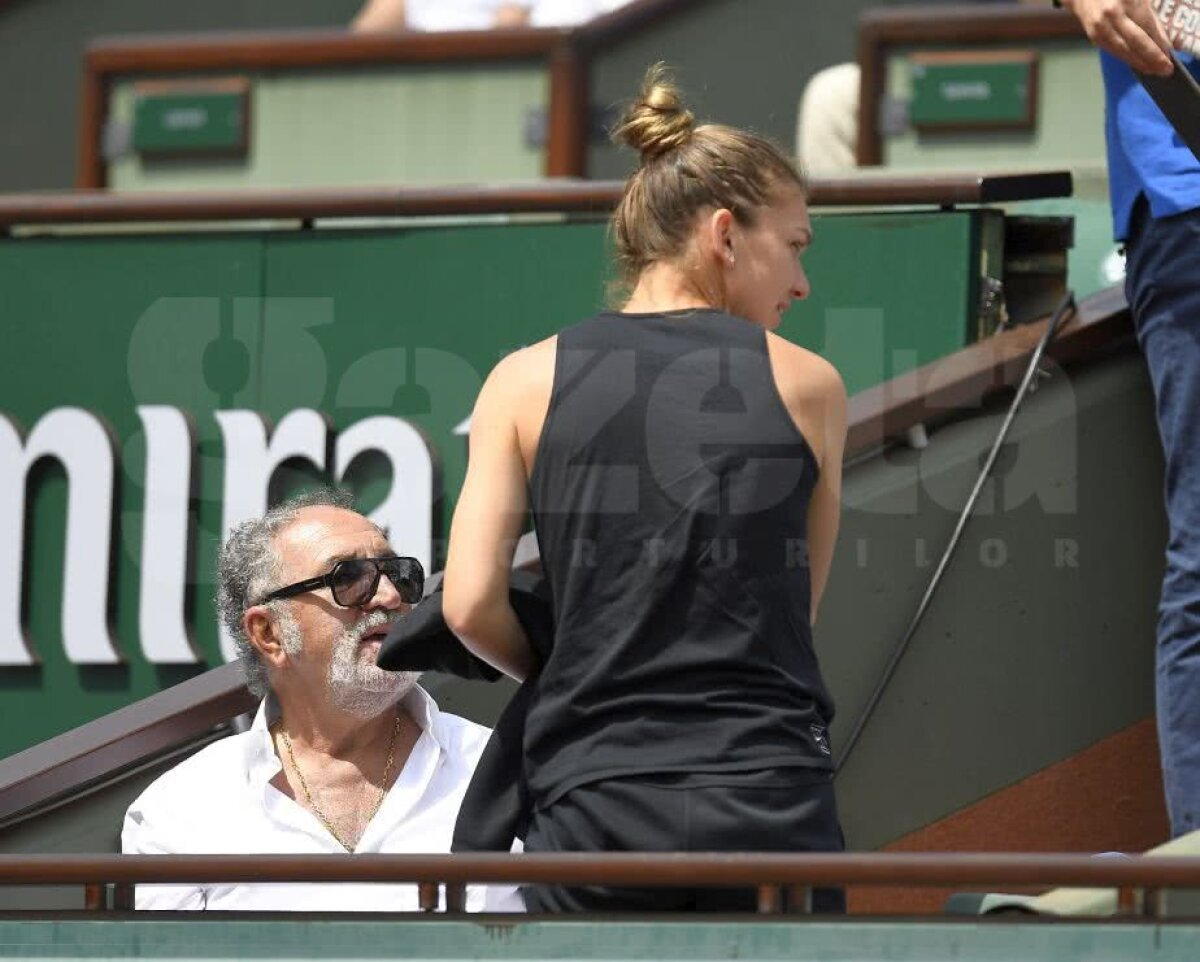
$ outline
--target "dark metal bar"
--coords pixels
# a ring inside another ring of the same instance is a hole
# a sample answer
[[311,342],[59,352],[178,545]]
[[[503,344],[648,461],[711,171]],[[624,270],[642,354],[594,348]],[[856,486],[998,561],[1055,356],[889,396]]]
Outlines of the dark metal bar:
[[418,897],[420,910],[426,912],[435,912],[438,907],[440,886],[435,882],[421,882],[418,886]]
[[84,908],[88,911],[106,911],[108,907],[107,902],[105,885],[101,883],[87,883],[84,887]]
[[772,915],[780,914],[782,910],[782,892],[780,886],[768,884],[758,886],[757,895],[757,914]]
[[1160,919],[1165,916],[1165,902],[1163,890],[1153,887],[1147,887],[1142,892],[1142,915],[1147,918]]
[[1119,860],[1099,860],[1083,855],[912,853],[789,854],[719,854],[607,853],[525,854],[514,856],[506,854],[450,855],[262,855],[240,856],[0,855],[0,884],[47,885],[96,884],[96,880],[128,883],[337,881],[443,883],[541,883],[660,886],[863,885],[1031,885],[1136,888],[1200,888],[1200,857],[1143,856]]
[[813,910],[812,901],[812,887],[807,885],[790,885],[787,890],[787,911],[791,914],[811,914]]
[[445,908],[447,913],[461,913],[465,911],[465,885],[458,883],[450,883],[445,886]]
[[115,883],[112,888],[113,909],[120,911],[129,911],[135,909],[135,887],[127,883]]

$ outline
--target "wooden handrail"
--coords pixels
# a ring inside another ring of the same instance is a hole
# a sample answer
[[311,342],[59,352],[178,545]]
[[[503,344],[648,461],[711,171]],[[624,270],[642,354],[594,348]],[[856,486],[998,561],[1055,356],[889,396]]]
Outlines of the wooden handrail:
[[86,68],[105,74],[120,76],[145,73],[168,74],[188,72],[265,69],[278,70],[387,64],[472,61],[480,62],[544,58],[570,34],[570,30],[551,28],[387,33],[353,33],[345,30],[305,29],[115,36],[100,38],[86,46]]
[[[620,182],[562,180],[515,188],[463,187],[441,188],[355,188],[175,193],[157,192],[115,194],[104,191],[85,191],[0,195],[0,230],[49,224],[173,222],[239,220],[313,220],[325,218],[366,217],[455,216],[513,213],[607,214],[617,204],[623,187]],[[955,173],[915,175],[870,175],[812,180],[809,201],[815,207],[935,206],[973,205],[1069,196],[1072,190],[1071,174],[1059,171],[1031,173]]]
[[237,716],[254,709],[256,701],[246,688],[240,666],[233,662],[205,672],[185,682],[163,690],[0,761],[0,825],[49,802],[58,800],[197,738]]
[[1073,14],[1061,10],[1024,7],[985,7],[975,6],[949,7],[943,5],[871,9],[860,15],[857,56],[861,71],[856,159],[860,167],[876,166],[883,162],[882,138],[879,127],[879,116],[886,85],[886,61],[892,47],[904,45],[954,46],[1007,44],[1060,39],[1087,39]]
[[[1023,374],[1034,349],[1049,323],[1049,319],[1013,328],[857,394],[849,399],[846,457],[854,457],[904,433],[916,424],[933,424],[964,411],[982,406],[995,392],[1015,385]],[[1049,346],[1046,354],[1060,365],[1076,362],[1133,332],[1125,296],[1118,285],[1085,299]]]
[[1099,859],[1078,854],[944,853],[839,853],[835,854],[725,853],[607,853],[408,855],[372,854],[280,855],[0,855],[0,884],[39,885],[252,882],[392,882],[453,884],[488,883],[547,883],[657,886],[864,885],[956,886],[963,885],[1200,888],[1200,857],[1138,856]]
[[123,75],[142,72],[171,73],[198,71],[262,69],[270,70],[410,62],[444,62],[525,59],[545,56],[568,39],[582,49],[596,50],[677,11],[694,5],[696,0],[636,0],[597,18],[570,28],[511,28],[425,32],[357,33],[344,30],[316,29],[229,31],[204,31],[181,34],[120,35],[97,38],[86,47],[86,66],[104,74]]

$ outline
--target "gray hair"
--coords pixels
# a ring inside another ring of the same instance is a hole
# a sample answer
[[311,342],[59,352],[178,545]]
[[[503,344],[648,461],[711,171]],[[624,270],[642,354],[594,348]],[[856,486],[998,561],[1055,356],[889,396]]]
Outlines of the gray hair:
[[[217,565],[218,583],[216,606],[219,619],[233,639],[245,677],[247,687],[257,697],[264,697],[270,690],[267,667],[243,630],[242,621],[245,611],[271,590],[281,586],[282,566],[275,544],[276,536],[295,520],[301,510],[309,507],[326,506],[355,510],[354,498],[347,490],[323,487],[295,496],[270,509],[262,518],[244,522],[233,529],[221,549]],[[267,606],[283,623],[282,628],[292,627],[287,641],[294,643],[296,631],[285,601],[274,601]]]

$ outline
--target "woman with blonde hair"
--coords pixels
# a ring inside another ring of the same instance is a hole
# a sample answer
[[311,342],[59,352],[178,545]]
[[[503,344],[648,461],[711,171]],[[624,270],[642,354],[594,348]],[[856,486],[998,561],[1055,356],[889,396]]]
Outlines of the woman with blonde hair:
[[[445,620],[473,652],[518,680],[539,668],[508,600],[508,569],[530,508],[553,598],[555,635],[552,653],[542,667],[525,732],[525,772],[534,811],[526,851],[834,851],[843,847],[832,789],[828,726],[834,709],[819,672],[810,629],[828,575],[838,523],[846,402],[842,380],[828,362],[772,333],[790,304],[810,293],[801,259],[812,238],[803,177],[776,147],[752,134],[719,125],[698,125],[658,66],[613,136],[642,155],[611,222],[617,254],[631,292],[620,310],[601,314],[505,358],[487,378],[472,415],[469,469],[453,520],[444,591]],[[754,910],[752,891],[538,886],[525,890],[533,911],[649,909]],[[823,892],[816,907],[839,908],[840,893]]]

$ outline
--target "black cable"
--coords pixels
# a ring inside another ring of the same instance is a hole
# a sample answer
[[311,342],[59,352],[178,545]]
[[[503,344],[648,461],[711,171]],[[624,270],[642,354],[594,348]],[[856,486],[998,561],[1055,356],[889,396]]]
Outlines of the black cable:
[[836,774],[845,766],[908,648],[927,610],[958,545],[962,534],[1007,437],[1016,415],[1037,373],[1041,359],[1048,345],[1052,341],[1063,318],[1075,305],[1073,291],[1068,291],[1056,308],[1035,350],[986,461],[968,498],[945,550],[930,580],[924,595],[906,631],[896,646],[882,675],[845,744],[835,769]]

